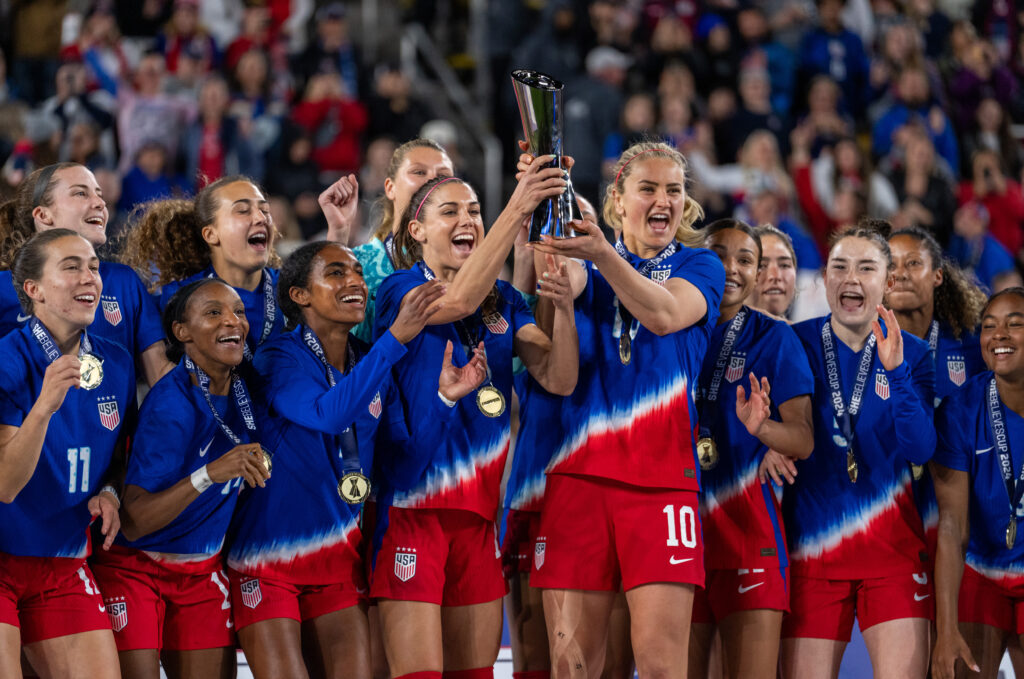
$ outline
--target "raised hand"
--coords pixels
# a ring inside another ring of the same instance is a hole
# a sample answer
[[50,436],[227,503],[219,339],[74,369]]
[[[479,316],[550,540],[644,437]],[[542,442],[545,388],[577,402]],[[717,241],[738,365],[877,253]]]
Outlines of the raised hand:
[[354,173],[339,179],[320,194],[318,198],[318,203],[326,219],[328,226],[327,240],[340,242],[347,245],[352,227],[355,225],[358,212],[359,196],[358,182]]
[[236,446],[207,465],[207,472],[212,482],[220,484],[240,477],[251,487],[265,487],[265,480],[270,478],[270,473],[263,464],[262,447],[257,443],[245,443]]
[[564,171],[557,167],[546,168],[545,165],[555,159],[551,154],[535,158],[519,177],[517,186],[507,206],[524,218],[530,216],[541,201],[558,196],[565,191],[567,184]]
[[93,519],[101,517],[101,533],[104,537],[103,549],[108,551],[121,527],[119,512],[120,505],[116,498],[106,492],[101,492],[88,500],[87,507]]
[[[518,146],[522,152],[517,163],[517,171],[515,177],[517,182],[527,170],[534,160],[535,156],[529,152],[529,144],[523,140],[518,140]],[[574,158],[570,156],[562,155],[562,166],[564,170],[570,171],[575,163]]]
[[608,253],[612,248],[595,222],[586,219],[570,222],[576,235],[571,238],[557,239],[544,235],[540,243],[534,243],[533,247],[540,252],[595,262],[604,254]]
[[546,254],[547,271],[544,272],[538,281],[537,295],[550,299],[556,309],[568,313],[573,313],[573,304],[574,298],[566,261],[560,257],[556,259],[554,255]]
[[737,385],[736,404],[736,415],[744,425],[751,436],[758,436],[764,423],[770,416],[770,386],[766,377],[761,377],[760,384],[755,374],[749,373],[750,389],[750,397],[747,397],[742,384]]
[[54,413],[60,408],[70,387],[78,388],[80,384],[80,361],[76,356],[68,354],[58,358],[46,368],[43,381],[37,403],[48,413]]
[[790,458],[774,450],[769,448],[758,467],[758,478],[762,484],[766,483],[769,477],[776,483],[781,486],[785,483],[794,484],[797,473],[795,462]]
[[452,364],[453,343],[449,340],[446,345],[438,384],[440,393],[450,401],[456,401],[477,389],[483,383],[487,376],[487,366],[485,348],[482,341],[474,349],[472,358],[466,365],[460,368]]
[[883,336],[881,325],[878,319],[872,321],[872,331],[876,339],[878,357],[886,371],[893,370],[903,363],[903,341],[900,327],[893,311],[886,309],[883,305],[878,305],[877,310],[881,318],[885,321],[887,336]]
[[439,281],[433,280],[416,287],[406,294],[402,300],[399,311],[389,330],[400,343],[404,344],[417,336],[426,324],[428,320],[444,303],[437,303],[445,293],[445,286]]

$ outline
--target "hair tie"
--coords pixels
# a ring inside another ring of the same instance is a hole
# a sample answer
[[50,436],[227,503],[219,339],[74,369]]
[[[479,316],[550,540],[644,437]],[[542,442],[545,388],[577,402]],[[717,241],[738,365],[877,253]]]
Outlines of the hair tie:
[[31,206],[31,210],[40,205],[44,195],[53,175],[57,169],[57,164],[52,164],[43,168],[38,176],[37,181],[33,190]]
[[449,181],[457,178],[453,176],[451,177],[447,177],[438,182],[432,187],[430,188],[421,200],[414,215],[414,220],[418,220],[419,213],[430,194],[439,186]]
[[626,161],[617,173],[613,186],[618,184],[619,179],[623,171],[632,161],[638,157],[647,153],[658,151],[664,152],[666,150],[662,148],[654,148],[650,149],[647,149],[639,152]]

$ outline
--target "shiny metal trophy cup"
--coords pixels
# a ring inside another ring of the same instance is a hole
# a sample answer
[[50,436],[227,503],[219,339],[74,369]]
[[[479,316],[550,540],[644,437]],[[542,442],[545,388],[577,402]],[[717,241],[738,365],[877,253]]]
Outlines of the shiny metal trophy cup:
[[[549,167],[562,167],[562,152],[563,132],[562,128],[564,97],[562,83],[544,74],[529,70],[517,70],[510,73],[529,151],[533,156],[548,155],[557,156]],[[576,200],[570,179],[566,191],[556,198],[544,200],[534,211],[531,222],[529,240],[533,242],[541,240],[541,236],[546,235],[555,238],[566,238],[574,236],[570,221],[581,219],[581,212]]]

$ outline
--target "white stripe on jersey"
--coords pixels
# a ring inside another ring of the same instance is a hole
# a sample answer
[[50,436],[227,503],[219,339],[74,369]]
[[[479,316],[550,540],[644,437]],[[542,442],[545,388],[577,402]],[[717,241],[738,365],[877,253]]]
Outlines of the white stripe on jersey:
[[486,467],[504,455],[510,442],[510,433],[507,429],[501,438],[489,448],[476,451],[468,459],[457,463],[455,470],[433,468],[428,471],[426,480],[415,489],[402,493],[396,493],[392,504],[397,507],[415,507],[424,500],[435,497],[475,479],[479,476],[479,470]]
[[227,562],[231,568],[244,572],[250,569],[255,569],[266,564],[280,564],[313,554],[341,543],[347,542],[349,534],[358,527],[355,518],[350,518],[346,523],[329,531],[291,540],[283,544],[279,542],[264,546],[251,546],[240,556],[229,555]]
[[1024,576],[1024,564],[1009,564],[1004,567],[995,568],[979,564],[969,552],[965,559],[965,563],[979,573],[992,580],[999,580],[1009,578],[1019,578]]
[[508,506],[512,509],[519,509],[541,499],[545,493],[546,483],[546,476],[542,473],[539,478],[533,479],[521,487],[516,495],[510,501]]
[[735,481],[721,488],[716,494],[705,484],[702,489],[704,498],[702,515],[707,515],[734,498],[743,494],[746,488],[757,480],[757,472],[760,461],[755,459],[749,467],[741,473]]

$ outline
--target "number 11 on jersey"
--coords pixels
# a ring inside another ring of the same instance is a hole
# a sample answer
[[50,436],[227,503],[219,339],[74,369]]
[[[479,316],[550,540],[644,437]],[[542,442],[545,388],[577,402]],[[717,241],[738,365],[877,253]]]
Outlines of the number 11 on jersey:
[[90,459],[91,451],[90,447],[84,446],[80,448],[69,448],[67,454],[69,465],[69,493],[75,493],[78,489],[78,464],[80,460],[82,467],[81,478],[80,491],[84,493],[89,491],[90,467]]

